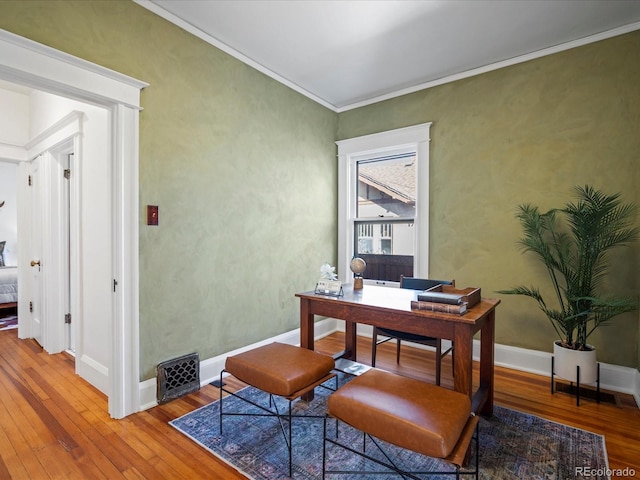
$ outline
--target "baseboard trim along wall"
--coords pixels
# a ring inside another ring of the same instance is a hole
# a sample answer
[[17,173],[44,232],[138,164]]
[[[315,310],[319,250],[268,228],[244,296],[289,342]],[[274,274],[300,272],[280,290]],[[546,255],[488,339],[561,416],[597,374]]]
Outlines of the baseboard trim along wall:
[[84,379],[106,395],[109,390],[109,371],[107,367],[94,359],[86,355],[81,355],[81,357],[76,359],[76,372]]
[[[544,352],[505,345],[495,344],[494,359],[495,365],[544,376],[550,377],[552,353]],[[600,385],[602,389],[633,395],[638,406],[640,407],[640,373],[636,369],[609,364],[601,363],[600,369],[601,378]],[[238,354],[269,343],[276,342],[299,345],[300,334],[298,329],[268,339],[212,358],[200,361],[200,372],[201,386],[205,386],[214,380],[218,380],[227,356]],[[156,379],[153,378],[140,383],[140,411],[157,406],[156,389]],[[344,331],[344,322],[333,319],[326,319],[315,323],[316,340],[322,338],[336,331]],[[371,337],[372,328],[365,325],[358,325],[358,335]],[[473,355],[475,360],[479,360],[480,352],[480,344],[479,340],[474,340]],[[415,344],[417,348],[431,348]]]
[[636,404],[640,409],[640,371],[636,370],[635,373],[634,392],[634,396]]
[[[221,371],[224,367],[226,359],[229,356],[238,354],[270,343],[277,342],[295,345],[300,345],[300,330],[298,329],[234,350],[212,358],[205,359],[200,361],[200,379],[201,386],[205,386],[215,380],[219,380]],[[155,377],[140,383],[140,409],[141,411],[158,405],[156,395],[157,381]],[[317,322],[315,326],[316,339],[320,339],[336,331],[336,320],[332,319],[327,319]]]

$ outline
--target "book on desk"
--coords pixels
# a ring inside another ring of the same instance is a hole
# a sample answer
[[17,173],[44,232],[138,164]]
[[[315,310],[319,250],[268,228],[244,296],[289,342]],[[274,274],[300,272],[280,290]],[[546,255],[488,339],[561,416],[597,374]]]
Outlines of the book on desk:
[[467,302],[462,302],[458,304],[443,303],[420,300],[411,301],[411,308],[415,310],[420,310],[445,313],[463,315],[467,310]]
[[480,301],[480,289],[474,287],[463,289],[456,289],[455,287],[447,285],[440,285],[424,291],[417,294],[417,300],[411,301],[411,309],[447,313],[452,314],[463,315],[467,310]]

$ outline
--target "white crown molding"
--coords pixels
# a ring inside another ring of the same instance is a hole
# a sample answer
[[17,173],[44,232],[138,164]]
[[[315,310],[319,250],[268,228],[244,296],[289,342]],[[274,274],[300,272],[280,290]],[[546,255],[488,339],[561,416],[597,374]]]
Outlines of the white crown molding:
[[27,161],[28,159],[27,151],[24,146],[17,145],[8,143],[0,142],[0,160],[7,161],[15,163]]
[[149,0],[132,0],[137,4],[170,22],[268,76],[336,113],[340,113],[429,88],[459,80],[556,53],[623,34],[640,29],[640,22],[635,23],[534,52],[456,74],[444,77],[354,103],[339,107],[321,98],[273,71],[191,24],[183,20]]
[[29,154],[30,159],[46,150],[50,150],[60,143],[64,142],[73,136],[82,133],[82,121],[85,113],[79,111],[72,111],[64,117],[39,134],[28,142],[25,146]]
[[192,24],[187,22],[171,13],[149,0],[132,0],[137,4],[202,40],[219,49],[240,61],[308,98],[321,105],[333,111],[337,111],[337,107],[310,92],[293,82],[281,76],[275,72],[250,58],[214,37],[204,32],[200,29]]
[[484,66],[410,87],[341,107],[337,108],[336,112],[340,113],[401,96],[448,83],[478,75],[510,66],[557,53],[635,31],[640,29],[640,22],[636,22],[628,25],[582,38],[577,40],[561,44],[534,52]]
[[0,142],[0,159],[11,161],[16,163],[27,161],[47,149],[53,148],[57,144],[82,131],[82,120],[84,113],[77,111],[73,111],[25,144],[27,145],[22,145]]

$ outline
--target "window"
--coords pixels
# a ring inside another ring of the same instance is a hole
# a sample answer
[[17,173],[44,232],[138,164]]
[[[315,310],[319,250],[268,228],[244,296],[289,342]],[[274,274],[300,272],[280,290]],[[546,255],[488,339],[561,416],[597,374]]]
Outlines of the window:
[[339,217],[338,274],[341,281],[350,282],[352,276],[348,265],[353,256],[361,256],[368,264],[364,273],[365,283],[399,283],[400,275],[428,277],[428,180],[429,154],[428,150],[430,123],[405,128],[346,140],[338,141],[339,173]]

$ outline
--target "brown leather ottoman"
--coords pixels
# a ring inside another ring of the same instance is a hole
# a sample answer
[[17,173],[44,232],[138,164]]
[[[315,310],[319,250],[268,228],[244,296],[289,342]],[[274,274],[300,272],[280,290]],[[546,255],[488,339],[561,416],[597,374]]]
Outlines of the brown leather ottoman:
[[[372,369],[347,383],[330,396],[328,402],[328,415],[337,419],[367,434],[400,447],[432,457],[440,458],[456,466],[456,471],[450,473],[459,475],[466,458],[469,446],[479,419],[472,413],[470,399],[466,395],[437,386],[376,369]],[[325,435],[325,451],[327,441],[345,447]],[[477,438],[476,441],[476,465],[475,474],[477,479]]]
[[232,375],[242,381],[259,389],[272,394],[294,399],[334,376],[331,372],[335,365],[333,358],[307,349],[280,343],[273,343],[237,355],[228,357],[225,364],[225,370]]
[[[225,361],[225,368],[220,375],[220,434],[222,434],[222,420],[224,415],[242,415],[234,412],[223,412],[223,392],[250,403],[267,414],[278,418],[289,452],[289,476],[292,476],[292,435],[291,420],[296,416],[291,414],[292,401],[336,376],[333,371],[335,364],[333,357],[302,348],[282,343],[273,343],[229,357]],[[269,406],[262,405],[242,397],[240,394],[224,389],[223,375],[226,371],[243,382],[269,394]],[[278,412],[276,407],[272,409],[272,395],[283,397],[289,401],[288,409],[286,414]],[[288,429],[281,423],[284,418],[288,423]],[[304,415],[303,418],[315,418],[310,415]],[[266,414],[254,414],[262,417]]]

